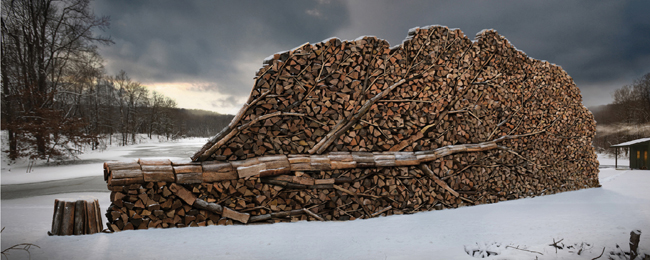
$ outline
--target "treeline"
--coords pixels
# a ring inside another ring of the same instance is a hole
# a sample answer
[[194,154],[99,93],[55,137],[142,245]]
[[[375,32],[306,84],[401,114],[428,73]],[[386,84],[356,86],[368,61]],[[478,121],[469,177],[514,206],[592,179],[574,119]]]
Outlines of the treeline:
[[633,81],[633,84],[624,86],[616,90],[613,94],[614,102],[607,105],[591,108],[591,110],[597,123],[597,134],[593,145],[601,152],[606,152],[611,145],[645,137],[650,137],[650,72]]
[[2,98],[2,130],[6,131],[8,146],[7,153],[11,159],[24,157],[48,159],[57,156],[77,154],[80,147],[90,144],[95,149],[103,138],[116,135],[120,136],[120,145],[135,143],[138,134],[160,135],[170,139],[182,136],[208,136],[224,127],[232,117],[209,112],[200,113],[176,108],[175,100],[149,90],[138,82],[131,80],[125,71],[112,76],[104,74],[102,57],[97,52],[97,44],[112,44],[110,37],[98,36],[92,32],[108,28],[109,17],[96,17],[90,8],[89,0],[18,0],[6,1],[2,0],[2,44],[1,48]]

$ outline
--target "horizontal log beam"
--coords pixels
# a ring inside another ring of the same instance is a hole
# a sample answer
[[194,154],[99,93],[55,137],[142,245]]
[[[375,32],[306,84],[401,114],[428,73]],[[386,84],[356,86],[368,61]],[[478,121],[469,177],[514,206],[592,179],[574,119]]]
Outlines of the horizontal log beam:
[[[275,155],[265,156],[236,161],[213,162],[209,161],[200,163],[203,165],[181,166],[173,167],[176,182],[187,183],[188,173],[197,174],[192,179],[196,179],[196,183],[203,181],[254,177],[265,177],[285,174],[298,171],[318,171],[336,169],[347,169],[377,167],[406,166],[417,166],[452,154],[471,152],[479,152],[497,149],[505,150],[503,146],[498,146],[500,142],[543,133],[543,131],[518,135],[506,135],[491,141],[473,144],[463,144],[446,146],[433,150],[410,152],[396,152],[392,151],[380,152],[334,152],[330,154],[318,155],[303,154],[299,155]],[[142,178],[142,171],[137,170],[112,170],[112,167],[123,169],[127,166],[117,164],[107,165],[108,171],[114,173],[111,179],[117,185],[124,183],[131,183],[135,180],[144,182],[150,178]],[[306,183],[305,180],[293,182],[269,179],[266,182],[291,188],[307,188],[314,185],[314,183]],[[165,180],[172,181],[171,177]],[[127,165],[132,168],[131,163]],[[278,165],[283,167],[277,169]]]

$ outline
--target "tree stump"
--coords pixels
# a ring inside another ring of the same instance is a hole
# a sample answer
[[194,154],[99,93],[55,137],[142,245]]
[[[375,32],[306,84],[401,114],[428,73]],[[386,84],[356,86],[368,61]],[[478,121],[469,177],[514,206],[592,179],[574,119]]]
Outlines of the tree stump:
[[80,200],[73,202],[59,201],[61,200],[56,199],[54,205],[54,209],[52,225],[52,230],[47,234],[52,235],[75,235],[92,234],[97,233],[103,230],[103,227],[98,200],[96,199],[92,201]]

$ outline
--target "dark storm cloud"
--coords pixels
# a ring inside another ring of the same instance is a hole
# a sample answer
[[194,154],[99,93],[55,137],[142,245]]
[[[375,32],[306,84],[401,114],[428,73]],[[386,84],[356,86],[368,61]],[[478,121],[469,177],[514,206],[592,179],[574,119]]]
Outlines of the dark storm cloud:
[[[148,82],[181,81],[211,81],[219,83],[210,85],[216,90],[226,94],[247,95],[252,86],[241,86],[238,63],[243,61],[242,54],[255,59],[260,68],[264,57],[275,52],[298,45],[307,41],[316,41],[332,35],[340,26],[349,23],[347,8],[339,1],[141,1],[94,1],[95,12],[99,15],[110,15],[112,23],[110,28],[107,32],[117,44],[102,48],[102,55],[107,59],[109,72],[124,70],[137,80]],[[252,79],[255,71],[249,71],[247,77]]]
[[650,1],[584,1],[455,1],[451,2],[413,1],[400,1],[398,5],[391,1],[376,3],[354,2],[350,5],[353,27],[345,31],[347,38],[360,31],[387,39],[394,45],[402,42],[409,27],[438,24],[461,29],[471,40],[481,29],[495,29],[531,57],[548,61],[561,66],[570,74],[581,89],[587,105],[610,102],[610,93],[615,89],[650,71],[650,20],[648,13],[650,9]]
[[[318,42],[333,35],[350,40],[362,35],[374,35],[387,40],[393,45],[401,43],[410,27],[438,24],[460,29],[471,39],[482,29],[495,29],[531,57],[548,61],[561,66],[571,75],[582,92],[586,105],[604,104],[611,100],[610,92],[650,71],[650,1],[568,1],[560,0],[538,1],[427,1],[423,0],[381,1],[150,1],[115,1],[104,0],[95,2],[95,13],[102,15],[111,15],[112,25],[108,32],[115,41],[115,45],[101,48],[111,73],[123,68],[136,80],[153,82],[195,81],[202,83],[194,91],[215,90],[228,95],[247,96],[252,86],[252,77],[264,57],[276,52],[292,48],[306,42]],[[236,102],[232,96],[218,102],[225,103]]]

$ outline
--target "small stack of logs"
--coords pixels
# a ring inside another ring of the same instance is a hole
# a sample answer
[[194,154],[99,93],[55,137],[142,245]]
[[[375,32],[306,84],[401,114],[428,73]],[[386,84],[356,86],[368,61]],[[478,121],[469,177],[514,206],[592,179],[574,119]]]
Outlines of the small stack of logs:
[[115,230],[239,223],[260,223],[303,220],[344,220],[488,203],[598,186],[598,163],[591,142],[596,131],[592,114],[581,103],[580,92],[566,72],[556,65],[529,58],[493,30],[482,31],[473,42],[460,31],[438,26],[411,29],[408,38],[400,45],[390,49],[387,41],[367,36],[353,41],[328,40],[271,56],[257,73],[256,82],[248,101],[230,123],[188,161],[142,160],[131,162],[109,162],[105,164],[105,176],[113,203],[109,209],[109,228]]
[[78,200],[74,202],[61,201],[57,199],[54,204],[54,211],[53,215],[52,228],[48,235],[73,235],[94,234],[102,231],[103,227],[98,200],[90,201],[82,200]]

